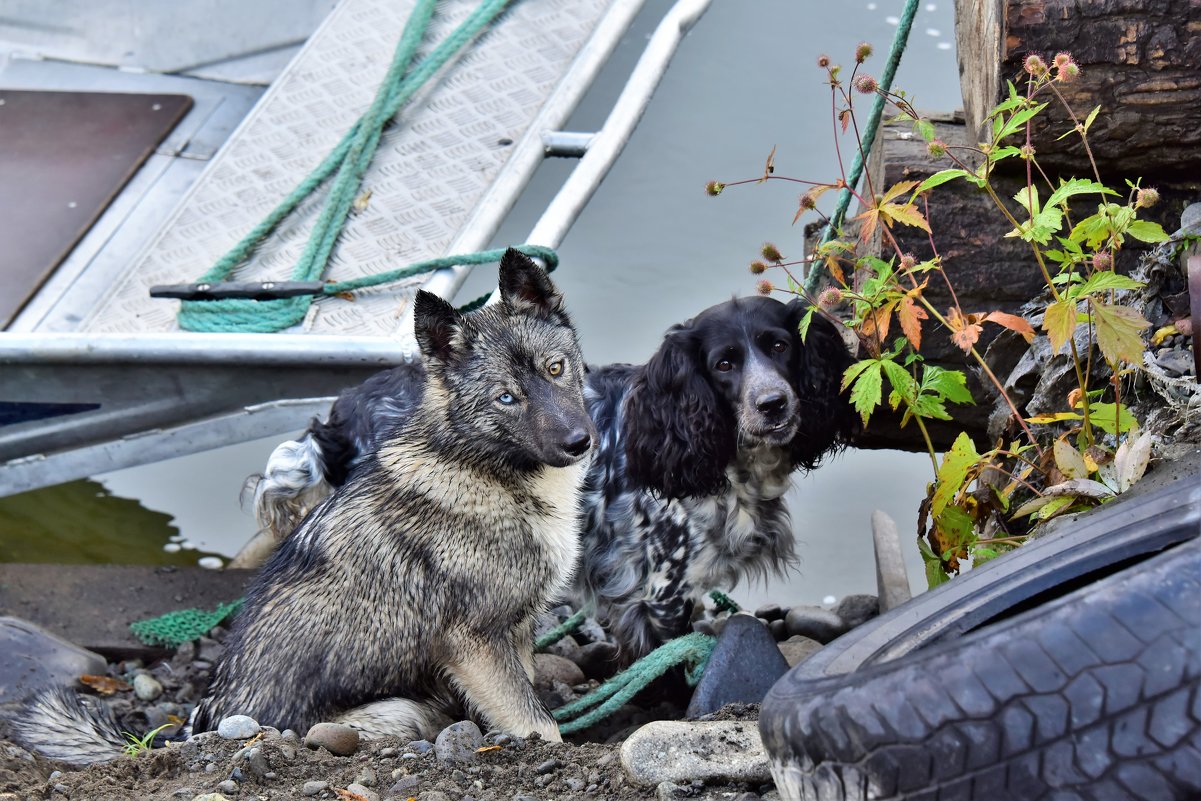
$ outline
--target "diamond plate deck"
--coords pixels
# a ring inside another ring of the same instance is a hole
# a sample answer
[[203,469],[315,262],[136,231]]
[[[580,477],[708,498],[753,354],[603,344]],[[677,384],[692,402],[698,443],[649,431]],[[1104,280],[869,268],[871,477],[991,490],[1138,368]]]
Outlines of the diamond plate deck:
[[[367,209],[351,215],[325,276],[337,280],[375,273],[414,261],[443,255],[462,244],[466,228],[476,226],[467,239],[485,243],[499,220],[489,220],[482,229],[473,219],[476,208],[499,191],[513,194],[499,202],[507,209],[525,181],[497,190],[516,151],[539,135],[530,128],[611,4],[610,0],[519,0],[402,111],[385,134],[362,187],[373,192]],[[326,155],[369,104],[388,65],[414,0],[343,0],[246,119],[155,238],[79,326],[83,332],[176,332],[177,302],[150,299],[149,285],[193,281],[264,216]],[[420,280],[405,285],[361,292],[354,301],[332,298],[320,300],[305,326],[306,333],[384,336],[395,334],[405,302]],[[285,222],[236,276],[248,280],[288,277],[325,196],[319,191]],[[426,52],[469,14],[476,0],[448,0],[440,3],[427,38]],[[578,96],[562,109],[564,118]]]

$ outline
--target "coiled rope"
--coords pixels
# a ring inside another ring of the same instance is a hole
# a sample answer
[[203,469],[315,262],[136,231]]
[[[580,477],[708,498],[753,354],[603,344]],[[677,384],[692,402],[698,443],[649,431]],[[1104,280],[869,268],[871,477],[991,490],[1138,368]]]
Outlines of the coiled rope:
[[[316,281],[324,274],[331,252],[343,228],[362,179],[376,151],[383,128],[413,95],[513,0],[485,0],[461,24],[413,68],[409,69],[429,26],[437,0],[418,0],[405,26],[390,65],[372,103],[332,151],[279,205],[197,280],[202,284],[226,280],[303,200],[334,175],[327,198],[305,248],[292,273],[291,281]],[[313,300],[313,295],[264,300],[240,299],[182,300],[178,318],[180,328],[191,331],[268,333],[302,323]],[[382,274],[329,285],[323,294],[334,294],[393,281],[454,264],[479,264],[499,259],[498,250],[482,254],[469,254],[425,261]]]

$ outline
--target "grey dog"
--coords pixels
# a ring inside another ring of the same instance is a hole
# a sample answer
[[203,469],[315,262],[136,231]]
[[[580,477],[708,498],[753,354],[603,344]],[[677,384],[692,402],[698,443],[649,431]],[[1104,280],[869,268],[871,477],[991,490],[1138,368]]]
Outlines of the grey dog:
[[[418,407],[273,554],[251,586],[209,690],[193,716],[192,731],[213,730],[225,715],[247,714],[264,724],[305,732],[313,723],[332,720],[350,724],[370,736],[429,737],[466,712],[497,729],[559,741],[559,728],[532,688],[534,622],[569,585],[578,560],[579,494],[595,432],[583,400],[585,366],[561,296],[542,270],[524,255],[510,249],[500,265],[500,302],[464,316],[433,294],[418,292],[415,305],[415,331],[427,379]],[[41,705],[61,717],[53,725],[39,718],[36,702],[17,727],[23,741],[46,753],[38,727],[63,738],[61,696]],[[52,750],[88,752],[83,732]],[[90,732],[92,753],[109,753],[95,738],[112,743],[111,732]]]

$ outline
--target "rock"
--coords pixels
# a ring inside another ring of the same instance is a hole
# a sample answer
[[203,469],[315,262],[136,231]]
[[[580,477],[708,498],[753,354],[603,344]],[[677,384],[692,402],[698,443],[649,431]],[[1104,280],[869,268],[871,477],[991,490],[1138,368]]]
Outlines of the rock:
[[657,801],[671,801],[686,797],[686,788],[669,781],[665,781],[658,784],[656,788],[656,797]]
[[635,731],[622,745],[620,751],[621,764],[631,781],[644,786],[656,786],[662,782],[721,781],[767,782],[771,780],[768,760],[759,735],[757,723],[753,721],[714,721],[706,722],[654,721]]
[[232,780],[226,780],[221,782],[217,785],[217,789],[222,793],[227,794],[235,794],[238,790],[238,784]]
[[540,775],[552,773],[562,767],[563,763],[557,759],[549,759],[538,765],[535,769],[535,773]]
[[767,628],[755,617],[745,614],[736,614],[729,618],[707,664],[701,680],[694,692],[685,716],[693,719],[716,711],[730,702],[760,703],[776,680],[788,670],[788,665]]
[[423,739],[409,742],[405,747],[404,751],[420,755],[424,755],[433,750],[434,746],[430,741]]
[[271,771],[270,767],[261,748],[256,746],[250,750],[246,757],[245,762],[247,772],[256,779],[261,780],[265,779]]
[[220,737],[227,740],[244,740],[255,736],[262,729],[256,720],[246,715],[231,715],[222,719],[218,725],[217,732]]
[[582,683],[586,680],[585,675],[576,663],[565,657],[549,653],[539,653],[534,655],[535,678],[534,685],[538,688],[550,688],[555,681],[569,686]]
[[[230,801],[226,796],[220,793],[204,793],[206,794],[197,795],[193,797],[192,801]],[[173,795],[179,795],[178,792]]]
[[716,636],[716,632],[713,625],[712,621],[706,619],[694,620],[692,626],[693,631],[699,633],[711,636]]
[[163,688],[160,682],[153,676],[147,673],[139,673],[133,679],[132,683],[135,695],[139,699],[143,701],[152,701],[158,698],[163,692]]
[[912,596],[899,533],[895,522],[886,514],[879,510],[874,510],[871,517],[871,523],[875,558],[879,611],[886,612],[910,600]]
[[379,795],[372,790],[358,783],[350,783],[345,789],[349,792],[360,796],[367,801],[379,801]]
[[329,783],[325,781],[309,781],[304,783],[301,790],[301,795],[308,797],[317,796],[329,788]]
[[801,635],[825,644],[831,641],[846,631],[846,626],[840,617],[831,611],[811,606],[795,606],[790,609],[785,620],[787,633],[791,636]]
[[418,801],[451,801],[450,797],[440,791],[424,791],[418,797]]
[[1193,354],[1184,350],[1172,350],[1157,357],[1156,362],[1160,368],[1173,377],[1177,377],[1187,374],[1192,374],[1194,370]]
[[772,620],[768,625],[769,633],[778,641],[786,638],[787,636],[785,621],[781,618],[776,620]]
[[100,655],[73,644],[23,619],[12,617],[0,617],[0,705],[20,702],[37,690],[52,686],[75,687],[80,675],[88,674],[101,675],[107,671],[107,662]]
[[603,681],[614,675],[619,667],[617,660],[618,648],[615,644],[603,641],[597,641],[581,647],[575,661],[578,666],[587,678]]
[[779,643],[778,648],[790,668],[795,666],[822,648],[822,644],[812,639],[798,635]]
[[324,748],[333,754],[340,756],[348,756],[353,754],[358,750],[360,739],[359,732],[355,729],[341,724],[326,722],[316,724],[310,728],[304,739],[305,746],[312,749]]
[[378,782],[376,773],[369,767],[363,770],[356,779],[356,782],[365,786],[372,787],[377,786]]
[[439,762],[454,764],[466,764],[474,762],[477,758],[477,749],[483,745],[483,736],[477,725],[470,721],[462,721],[448,726],[440,732],[435,742],[434,750]]
[[842,619],[848,630],[856,627],[879,614],[879,600],[877,596],[865,594],[846,595],[832,611]]
[[385,798],[399,798],[406,799],[415,794],[412,792],[420,783],[419,777],[411,775],[407,775],[399,778],[395,782],[386,792]]
[[772,621],[783,618],[787,611],[778,604],[773,603],[769,603],[761,606],[755,610],[754,616],[768,621]]

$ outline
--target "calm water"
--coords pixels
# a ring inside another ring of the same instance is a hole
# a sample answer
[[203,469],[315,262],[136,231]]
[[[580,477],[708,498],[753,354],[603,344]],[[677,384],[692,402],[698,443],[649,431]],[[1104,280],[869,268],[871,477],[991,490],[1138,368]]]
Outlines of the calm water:
[[[717,0],[686,40],[626,151],[560,248],[563,265],[554,278],[567,296],[588,359],[596,363],[644,361],[652,353],[664,330],[716,302],[754,292],[754,278],[745,270],[763,241],[774,241],[787,256],[801,254],[801,226],[791,226],[798,190],[782,182],[730,190],[718,198],[707,198],[702,188],[710,179],[735,180],[760,175],[767,153],[776,146],[776,174],[827,181],[836,177],[828,87],[814,61],[822,52],[847,65],[857,42],[867,40],[877,47],[867,72],[879,76],[902,0],[842,4],[794,0]],[[237,502],[244,477],[261,468],[279,436],[0,500],[0,561],[192,562],[209,553],[231,555],[254,533],[253,519]],[[797,574],[766,587],[741,588],[732,595],[741,602],[815,602],[856,592],[875,592],[869,520],[872,509],[880,508],[895,517],[908,543],[929,471],[928,458],[917,453],[846,452],[813,474],[798,478],[789,499],[803,562]],[[923,110],[948,111],[960,106],[950,1],[926,3],[915,24],[897,82]],[[651,29],[644,20],[622,45],[616,59],[568,125],[571,130],[596,130]],[[496,239],[496,245],[522,242],[571,166],[562,160],[546,163]],[[461,297],[472,297],[494,284],[494,274],[485,269],[463,289]],[[924,587],[916,546],[909,548],[913,589]],[[650,0],[648,12],[661,11],[669,2]]]

